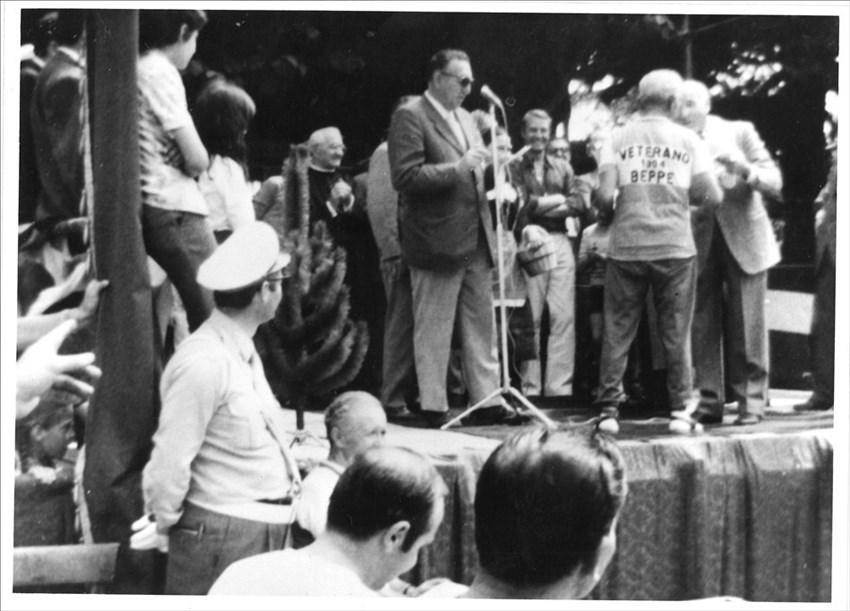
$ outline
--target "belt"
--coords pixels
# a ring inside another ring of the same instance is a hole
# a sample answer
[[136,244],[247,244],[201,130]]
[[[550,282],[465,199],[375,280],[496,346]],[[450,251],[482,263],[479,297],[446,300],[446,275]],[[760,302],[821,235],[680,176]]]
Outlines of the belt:
[[292,504],[292,497],[285,497],[284,498],[274,499],[260,499],[256,502],[267,504],[276,505],[287,505],[287,506]]

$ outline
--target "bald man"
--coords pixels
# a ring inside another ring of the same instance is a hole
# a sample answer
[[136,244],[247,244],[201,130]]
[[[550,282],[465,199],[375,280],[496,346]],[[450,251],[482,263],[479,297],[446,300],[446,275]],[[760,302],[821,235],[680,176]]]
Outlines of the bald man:
[[693,356],[696,384],[701,396],[697,414],[703,423],[722,423],[727,380],[739,407],[735,424],[754,424],[762,419],[768,393],[768,356],[765,305],[767,290],[767,269],[779,262],[781,257],[770,219],[763,204],[763,195],[778,198],[782,187],[781,173],[752,123],[744,121],[729,121],[710,114],[711,102],[709,91],[701,82],[690,80],[684,83],[677,114],[678,121],[696,132],[708,144],[723,191],[723,203],[720,207],[694,210],[692,214],[694,236],[697,247],[697,294],[693,330]]
[[328,458],[313,469],[304,480],[300,499],[296,509],[297,534],[295,543],[296,547],[301,547],[319,536],[325,529],[327,518],[327,510],[331,494],[342,473],[358,456],[368,449],[382,444],[386,435],[387,421],[384,409],[376,397],[368,393],[360,391],[351,391],[340,394],[325,410],[325,425],[330,448]]

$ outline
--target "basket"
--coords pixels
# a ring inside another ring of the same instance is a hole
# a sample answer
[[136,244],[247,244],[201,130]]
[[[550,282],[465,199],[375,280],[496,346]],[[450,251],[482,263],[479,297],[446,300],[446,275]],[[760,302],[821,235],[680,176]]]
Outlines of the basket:
[[526,274],[530,276],[536,276],[554,269],[557,263],[557,255],[554,241],[547,235],[547,239],[541,244],[532,249],[524,245],[517,251],[517,258]]

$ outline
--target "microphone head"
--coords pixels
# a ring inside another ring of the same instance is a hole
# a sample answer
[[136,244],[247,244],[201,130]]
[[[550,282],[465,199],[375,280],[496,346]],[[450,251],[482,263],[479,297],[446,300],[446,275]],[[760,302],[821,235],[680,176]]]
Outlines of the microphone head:
[[490,89],[488,85],[484,84],[480,88],[481,95],[491,101],[500,106],[503,104],[497,95]]

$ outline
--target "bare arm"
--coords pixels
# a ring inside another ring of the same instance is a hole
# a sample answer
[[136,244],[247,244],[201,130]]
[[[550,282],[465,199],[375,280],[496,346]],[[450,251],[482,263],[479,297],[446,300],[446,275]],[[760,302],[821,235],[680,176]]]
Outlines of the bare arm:
[[204,171],[208,169],[210,162],[208,154],[196,130],[195,125],[191,123],[172,131],[173,136],[178,145],[184,160],[184,172],[190,176],[195,177]]

